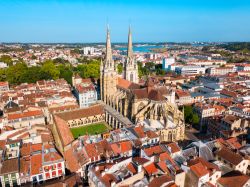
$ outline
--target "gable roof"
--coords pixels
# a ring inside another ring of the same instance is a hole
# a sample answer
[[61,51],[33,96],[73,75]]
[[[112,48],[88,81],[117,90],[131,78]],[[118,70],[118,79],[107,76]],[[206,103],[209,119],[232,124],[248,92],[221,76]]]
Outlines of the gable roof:
[[190,170],[199,178],[200,178],[210,173],[208,171],[202,164],[203,163],[198,162],[200,163],[195,164],[191,166],[190,165]]
[[63,146],[65,146],[71,143],[74,139],[74,138],[68,126],[67,122],[56,115],[54,115],[54,119],[57,131],[59,135],[60,141],[62,142]]
[[233,152],[229,149],[225,147],[222,147],[218,152],[217,150],[217,155],[227,161],[234,165],[238,165],[239,163],[243,161],[243,160],[242,156]]
[[[156,187],[164,185],[165,187],[164,183],[167,183],[172,181],[171,177],[167,175],[163,175],[159,177],[155,177],[149,184],[148,187]],[[175,185],[174,185],[174,181],[171,186],[173,185],[173,186],[177,186]]]
[[104,107],[101,105],[96,105],[86,108],[74,110],[60,113],[55,114],[62,119],[66,121],[77,119],[78,119],[91,116],[100,115],[104,114]]
[[125,79],[118,77],[118,79],[117,86],[124,89],[133,89],[140,88],[140,85],[137,84],[129,81]]
[[219,178],[217,182],[223,186],[229,187],[233,187],[237,186],[238,187],[242,187],[250,180],[250,176],[249,176],[242,174],[238,171],[233,171],[231,172],[230,172],[224,175],[220,178]]

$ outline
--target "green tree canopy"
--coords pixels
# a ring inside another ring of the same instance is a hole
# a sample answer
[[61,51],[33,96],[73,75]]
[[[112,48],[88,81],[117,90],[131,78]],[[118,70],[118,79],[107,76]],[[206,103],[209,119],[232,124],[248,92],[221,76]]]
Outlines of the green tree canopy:
[[117,70],[118,74],[122,74],[123,70],[123,66],[122,63],[119,63],[117,66]]
[[60,72],[55,65],[52,60],[48,60],[44,62],[41,68],[42,71],[46,74],[50,76],[50,78],[55,80],[59,78]]
[[8,55],[2,55],[0,58],[0,62],[3,62],[10,66],[14,64],[13,63],[12,58]]
[[200,120],[198,114],[193,111],[193,107],[191,106],[184,106],[184,114],[185,122],[193,125],[198,125]]

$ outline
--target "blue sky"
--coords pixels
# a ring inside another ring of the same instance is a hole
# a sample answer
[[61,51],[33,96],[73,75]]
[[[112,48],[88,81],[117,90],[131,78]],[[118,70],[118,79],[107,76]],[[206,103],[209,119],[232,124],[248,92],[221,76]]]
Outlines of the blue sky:
[[171,41],[175,42],[190,41],[250,41],[250,0],[0,0],[0,42],[101,42],[105,41],[106,24],[109,23],[111,31],[111,38],[113,42],[126,42],[129,23],[132,26],[133,40],[137,42],[162,42]]

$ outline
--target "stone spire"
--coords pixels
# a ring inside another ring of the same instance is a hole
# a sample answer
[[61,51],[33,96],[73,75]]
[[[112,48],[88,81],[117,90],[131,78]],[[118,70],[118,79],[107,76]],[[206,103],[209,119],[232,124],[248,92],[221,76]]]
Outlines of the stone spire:
[[129,27],[128,42],[128,50],[127,54],[128,58],[132,58],[133,56],[133,51],[132,42],[132,38],[131,27]]
[[107,65],[111,63],[112,61],[112,53],[111,44],[110,35],[109,26],[107,26],[107,30],[106,43],[106,63],[109,63],[105,65]]

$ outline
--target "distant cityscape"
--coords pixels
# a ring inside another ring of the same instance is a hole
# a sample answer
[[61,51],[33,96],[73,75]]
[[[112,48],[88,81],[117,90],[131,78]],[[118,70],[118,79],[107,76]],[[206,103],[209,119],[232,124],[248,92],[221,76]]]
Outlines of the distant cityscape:
[[128,28],[128,43],[112,43],[112,34],[107,27],[106,43],[85,44],[75,43],[44,44],[36,43],[0,43],[0,174],[1,186],[93,186],[104,187],[127,186],[139,187],[143,186],[154,187],[158,186],[177,187],[246,187],[250,185],[250,42],[235,42],[211,43],[207,42],[177,43],[172,42],[160,43],[132,43],[132,28]]

